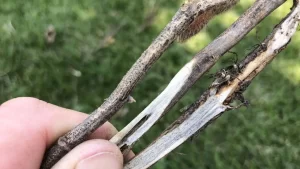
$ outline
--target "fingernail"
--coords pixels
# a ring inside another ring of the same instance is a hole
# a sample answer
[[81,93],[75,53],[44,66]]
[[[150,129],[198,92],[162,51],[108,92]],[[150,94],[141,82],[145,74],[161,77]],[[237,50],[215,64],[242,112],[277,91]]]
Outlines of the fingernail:
[[84,159],[77,164],[76,169],[121,169],[123,168],[122,164],[119,159],[115,154],[111,153],[100,153]]

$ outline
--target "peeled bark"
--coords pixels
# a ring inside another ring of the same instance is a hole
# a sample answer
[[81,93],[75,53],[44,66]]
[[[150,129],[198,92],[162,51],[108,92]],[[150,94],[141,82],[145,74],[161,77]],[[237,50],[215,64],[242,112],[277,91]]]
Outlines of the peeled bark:
[[[152,66],[160,57],[165,51],[176,39],[180,40],[182,36],[181,32],[188,30],[197,18],[202,18],[203,23],[196,23],[205,25],[214,15],[219,14],[218,10],[221,11],[225,10],[234,5],[239,0],[187,0],[180,8],[172,19],[172,20],[152,43],[143,53],[126,74],[113,92],[98,109],[91,113],[89,117],[65,135],[59,138],[57,142],[46,152],[42,164],[42,169],[49,169],[60,159],[67,153],[76,146],[85,141],[87,137],[108,120],[125,104],[128,102],[130,94],[137,84],[145,75]],[[207,10],[216,10],[216,12],[211,12],[209,16],[205,15]],[[202,30],[199,27],[197,31]]]
[[300,6],[299,2],[296,2],[292,10],[287,17],[283,19],[281,23],[275,27],[272,33],[253,51],[242,61],[237,66],[240,70],[238,71],[226,70],[228,74],[231,78],[219,85],[213,85],[220,79],[216,79],[209,89],[193,104],[188,108],[180,118],[176,121],[158,138],[149,146],[129,162],[125,165],[124,169],[146,169],[191,137],[198,132],[202,130],[209,124],[227,110],[235,108],[229,105],[231,101],[241,95],[243,91],[247,88],[253,79],[273,60],[276,55],[286,48],[296,30],[300,20]]

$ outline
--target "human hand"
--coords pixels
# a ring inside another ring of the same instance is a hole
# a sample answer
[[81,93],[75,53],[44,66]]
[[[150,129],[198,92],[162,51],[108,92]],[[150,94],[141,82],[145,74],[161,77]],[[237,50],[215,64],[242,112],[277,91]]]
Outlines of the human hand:
[[[0,107],[0,169],[39,169],[45,150],[60,136],[67,132],[86,118],[86,114],[66,109],[32,98],[17,98],[4,103]],[[90,136],[89,140],[76,147],[72,150],[55,165],[52,169],[119,169],[123,168],[123,156],[117,146],[108,141],[117,131],[111,124],[107,122],[98,129]]]

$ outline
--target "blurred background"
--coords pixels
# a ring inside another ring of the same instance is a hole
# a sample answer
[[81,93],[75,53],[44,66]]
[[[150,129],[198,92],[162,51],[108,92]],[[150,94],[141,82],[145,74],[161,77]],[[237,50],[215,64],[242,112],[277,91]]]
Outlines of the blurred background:
[[[17,0],[1,0],[0,13],[0,103],[19,96],[26,96],[35,97],[53,104],[87,113],[93,112],[110,94],[124,75],[134,62],[170,20],[183,1],[179,0],[133,0],[129,1],[119,0],[54,0],[50,1],[34,0],[27,1]],[[237,111],[227,112],[194,139],[185,143],[151,168],[155,169],[192,169],[197,168],[213,169],[270,168],[279,169],[284,168],[289,169],[299,168],[300,146],[299,128],[300,124],[300,92],[300,35],[298,31],[287,48],[256,78],[246,92],[246,98],[252,104],[247,108],[242,108]],[[120,130],[150,103],[166,86],[179,69],[186,63],[198,52],[227,28],[255,1],[247,0],[240,2],[235,8],[213,19],[201,33],[184,43],[175,43],[161,58],[137,87],[132,94],[138,103],[127,105],[110,121]],[[224,56],[187,94],[169,113],[136,144],[133,151],[138,152],[154,139],[181,114],[179,110],[190,104],[206,89],[213,79],[209,78],[209,74],[234,62],[235,56],[229,53]],[[289,11],[293,0],[289,1],[269,16],[232,50],[238,54],[238,58],[242,59],[251,49],[268,35],[273,28]]]

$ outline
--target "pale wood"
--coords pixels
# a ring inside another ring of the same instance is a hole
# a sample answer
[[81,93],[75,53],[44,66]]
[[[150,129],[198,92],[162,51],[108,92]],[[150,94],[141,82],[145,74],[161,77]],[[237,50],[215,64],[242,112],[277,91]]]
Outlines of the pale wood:
[[[187,0],[180,8],[172,19],[160,34],[143,53],[126,74],[113,92],[98,109],[95,110],[86,120],[63,136],[59,138],[57,142],[46,152],[42,164],[42,169],[49,169],[60,159],[67,153],[76,146],[86,140],[86,138],[115,114],[122,106],[128,102],[130,93],[145,75],[152,66],[161,56],[168,47],[176,40],[183,40],[183,31],[189,32],[191,31],[190,26],[195,23],[195,19],[200,26],[190,34],[187,36],[192,36],[202,29],[205,24],[215,15],[231,7],[233,2],[234,3],[239,0]],[[206,16],[206,11],[210,11],[210,15]],[[198,23],[198,18],[201,18],[201,22]],[[186,35],[184,39],[188,38]]]
[[177,103],[177,102],[200,77],[213,66],[222,55],[228,51],[235,45],[263,19],[271,13],[272,11],[285,2],[284,0],[270,1],[258,0],[234,23],[223,33],[211,43],[197,54],[194,58],[181,69],[175,76],[163,92],[154,100],[133,120],[124,128],[113,137],[110,141],[118,145],[120,149],[124,151],[132,147],[135,142],[154,125],[156,121],[160,119],[165,113],[169,111],[171,107]]
[[213,85],[193,105],[189,107],[183,116],[172,125],[157,139],[148,147],[139,154],[132,160],[125,165],[124,169],[145,169],[149,167],[161,158],[177,147],[197,132],[205,127],[213,120],[220,116],[225,111],[232,108],[228,105],[234,97],[234,94],[238,93],[241,89],[245,90],[255,76],[256,76],[264,69],[266,65],[272,61],[275,56],[287,46],[295,32],[299,24],[300,16],[300,6],[299,1],[295,1],[294,7],[287,17],[283,19],[281,23],[275,27],[272,33],[267,37],[263,43],[244,59],[239,65],[242,69],[238,75],[227,84],[220,86],[215,86]]

